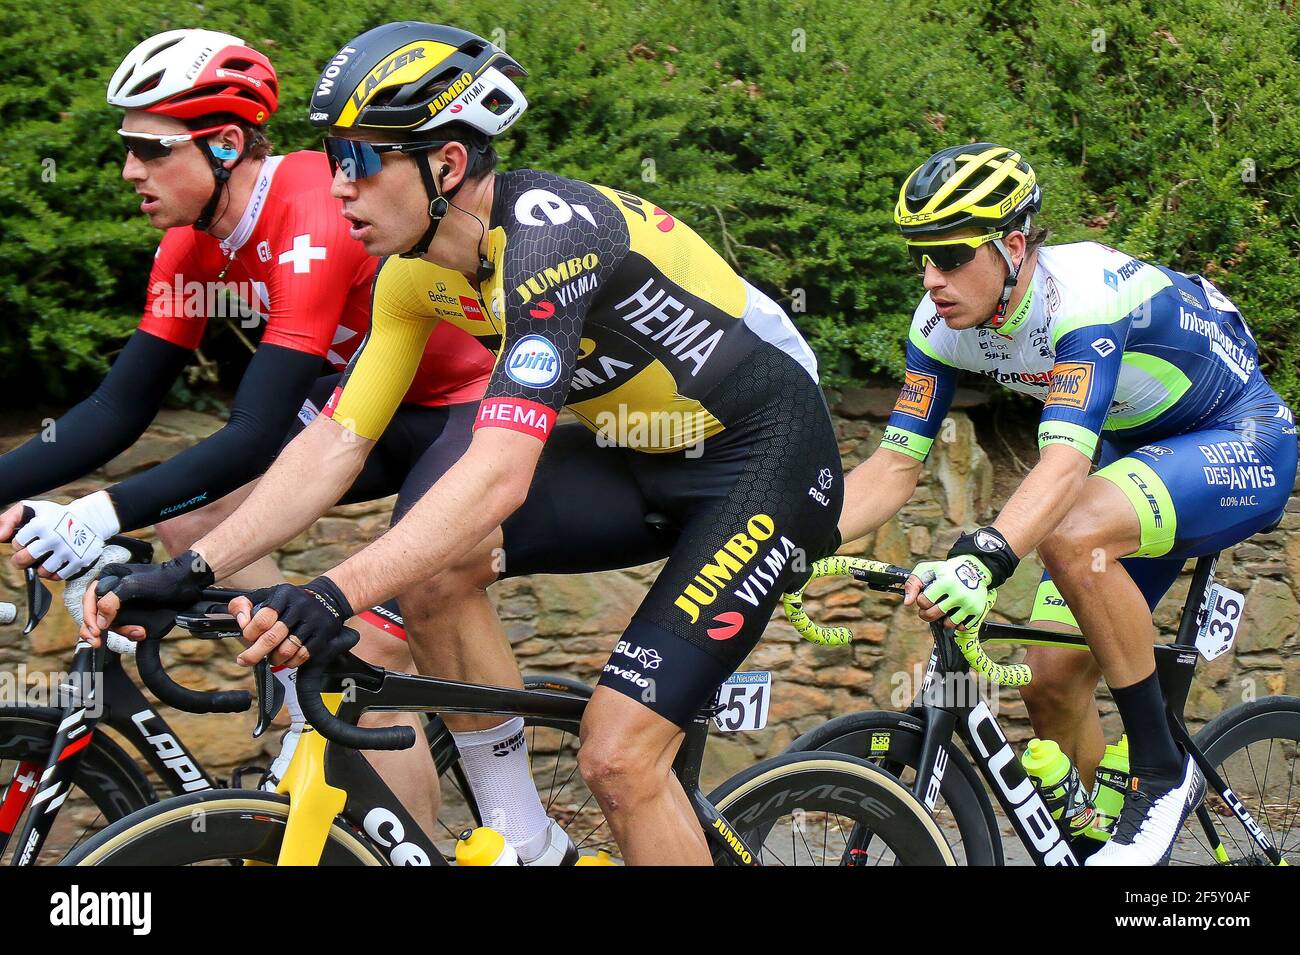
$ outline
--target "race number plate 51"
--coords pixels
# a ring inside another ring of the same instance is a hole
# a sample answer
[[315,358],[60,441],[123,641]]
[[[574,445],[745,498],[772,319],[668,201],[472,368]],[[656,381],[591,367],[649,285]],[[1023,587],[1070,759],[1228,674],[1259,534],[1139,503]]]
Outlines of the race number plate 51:
[[1203,616],[1196,641],[1197,649],[1208,662],[1230,650],[1240,628],[1244,606],[1244,596],[1220,584],[1213,583],[1208,593]]
[[771,692],[771,671],[766,671],[734,672],[719,688],[717,702],[724,709],[714,717],[715,726],[722,732],[731,732],[763,729],[767,723]]

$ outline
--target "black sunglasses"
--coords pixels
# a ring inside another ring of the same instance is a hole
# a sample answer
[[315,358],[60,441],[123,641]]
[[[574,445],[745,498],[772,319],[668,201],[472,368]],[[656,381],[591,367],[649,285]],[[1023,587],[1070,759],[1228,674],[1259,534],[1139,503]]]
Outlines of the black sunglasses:
[[411,153],[435,149],[445,145],[449,141],[440,141],[409,143],[373,143],[330,136],[323,139],[332,174],[342,169],[346,180],[354,182],[374,175],[382,169],[381,154],[390,152]]
[[914,268],[919,272],[924,272],[926,265],[930,263],[942,272],[952,271],[972,261],[980,247],[1003,237],[1005,232],[998,231],[981,236],[948,240],[927,240],[908,242],[908,249]]

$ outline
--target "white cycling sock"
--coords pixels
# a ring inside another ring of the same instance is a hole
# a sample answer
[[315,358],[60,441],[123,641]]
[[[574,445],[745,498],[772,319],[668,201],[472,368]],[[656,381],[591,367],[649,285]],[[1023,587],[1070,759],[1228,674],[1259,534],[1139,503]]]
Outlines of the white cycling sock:
[[272,669],[272,673],[285,689],[284,705],[288,710],[291,721],[290,729],[282,736],[280,752],[272,762],[264,788],[274,790],[282,780],[295,751],[305,725],[305,721],[298,699],[296,688],[296,679],[297,669],[280,667]]
[[298,698],[296,687],[297,668],[282,667],[272,667],[272,673],[284,688],[285,693],[283,705],[287,708],[291,722],[294,726],[300,729],[305,720]]
[[485,824],[499,831],[526,862],[546,849],[549,820],[532,779],[522,717],[514,717],[497,726],[482,730],[452,733],[467,778]]

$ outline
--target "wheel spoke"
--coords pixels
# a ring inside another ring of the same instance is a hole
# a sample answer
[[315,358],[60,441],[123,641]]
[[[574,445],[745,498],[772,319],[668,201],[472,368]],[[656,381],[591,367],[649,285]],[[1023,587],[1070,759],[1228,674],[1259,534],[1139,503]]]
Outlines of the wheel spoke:
[[[1294,753],[1291,762],[1291,771],[1289,775],[1286,801],[1285,805],[1290,808],[1293,804],[1293,795],[1295,779],[1295,762]],[[1284,836],[1292,831],[1296,825],[1297,817],[1300,813],[1300,805],[1296,805],[1296,809],[1285,818]],[[1285,853],[1287,847],[1281,846],[1278,851]],[[1300,845],[1300,840],[1295,844]]]
[[[1244,750],[1247,763],[1250,768],[1252,778],[1256,785],[1256,792],[1259,796],[1258,803],[1258,810],[1263,818],[1264,824],[1269,830],[1272,837],[1272,828],[1268,818],[1266,803],[1266,786],[1261,786],[1258,774],[1255,767],[1249,743]],[[1267,778],[1267,772],[1268,766],[1266,761],[1265,768],[1265,781]],[[1270,756],[1272,741],[1270,738]]]

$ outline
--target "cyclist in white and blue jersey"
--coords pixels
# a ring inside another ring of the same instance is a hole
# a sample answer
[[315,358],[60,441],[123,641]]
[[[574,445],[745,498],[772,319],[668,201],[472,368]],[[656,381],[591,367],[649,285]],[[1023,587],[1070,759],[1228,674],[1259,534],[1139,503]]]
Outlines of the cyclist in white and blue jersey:
[[1155,669],[1150,611],[1174,582],[1184,561],[1242,541],[1280,518],[1296,476],[1297,446],[1293,413],[1260,373],[1256,343],[1237,308],[1210,281],[1149,264],[1095,242],[1044,247],[1045,232],[1031,224],[1041,205],[1041,191],[1030,166],[1011,149],[981,142],[942,150],[913,172],[901,190],[895,214],[927,289],[910,328],[905,381],[878,452],[848,477],[840,529],[845,541],[860,537],[886,522],[912,494],[924,460],[947,415],[959,370],[980,373],[1044,402],[1038,435],[1041,458],[991,525],[962,536],[944,560],[919,565],[908,589],[923,618],[969,626],[989,611],[989,593],[1011,576],[1021,556],[1036,548],[1048,570],[1036,600],[1035,620],[1080,628],[1094,651],[1091,659],[1067,650],[1032,648],[1035,681],[1024,694],[1037,734],[1058,740],[1088,779],[1102,756],[1104,740],[1092,695],[1099,670],[1105,676],[1129,736],[1133,783],[1111,840],[1088,864],[1157,864],[1166,861],[1178,830],[1204,794],[1204,778],[1171,738]]

